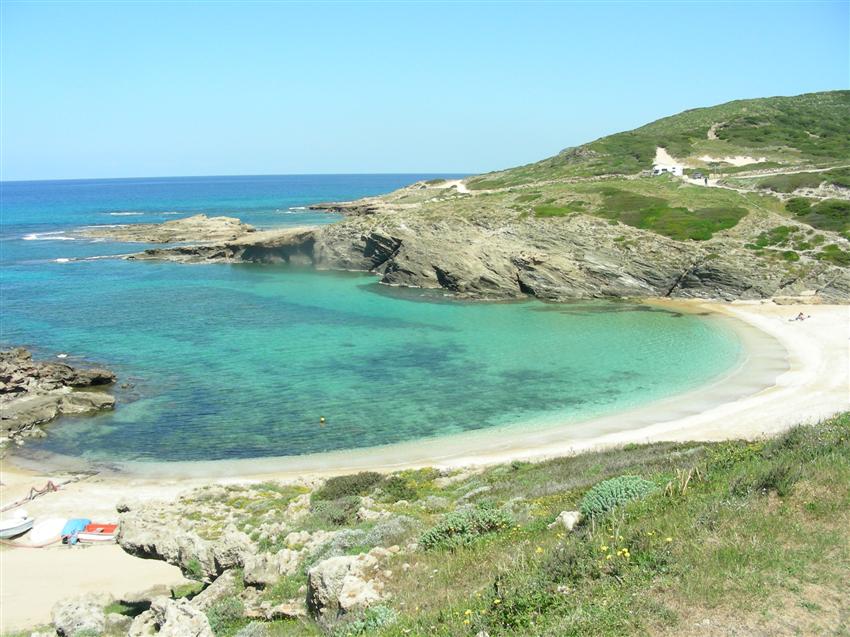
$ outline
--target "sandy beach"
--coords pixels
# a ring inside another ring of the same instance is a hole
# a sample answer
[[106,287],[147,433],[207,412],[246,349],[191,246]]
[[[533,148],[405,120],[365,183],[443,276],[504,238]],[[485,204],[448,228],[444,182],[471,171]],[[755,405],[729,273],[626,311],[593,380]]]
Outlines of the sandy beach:
[[[84,516],[104,521],[117,520],[117,502],[175,498],[178,493],[206,484],[268,479],[297,480],[366,469],[390,470],[427,465],[448,468],[497,463],[513,459],[540,459],[633,442],[754,438],[774,434],[795,424],[814,421],[850,408],[850,307],[830,305],[778,305],[771,302],[738,302],[727,304],[692,301],[660,301],[661,305],[688,311],[711,312],[736,322],[746,335],[747,361],[712,387],[576,426],[512,429],[508,436],[489,432],[333,454],[320,454],[298,458],[226,461],[226,471],[211,471],[212,463],[191,463],[169,478],[138,472],[127,474],[98,474],[68,485],[25,505],[34,518]],[[58,548],[39,550],[2,547],[1,631],[7,631],[49,621],[50,607],[67,595],[98,591],[123,595],[183,580],[175,567],[126,556],[116,546],[81,549]],[[61,480],[68,476],[15,465],[14,457],[4,460],[1,475],[0,499],[4,505],[24,496],[32,486],[42,486],[48,479]],[[792,321],[801,312],[811,318]]]

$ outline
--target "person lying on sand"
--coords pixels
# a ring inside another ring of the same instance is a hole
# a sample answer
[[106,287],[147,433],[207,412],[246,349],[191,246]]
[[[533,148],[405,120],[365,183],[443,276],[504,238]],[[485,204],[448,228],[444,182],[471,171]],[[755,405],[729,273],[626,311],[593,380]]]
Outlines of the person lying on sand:
[[803,321],[812,317],[809,315],[804,315],[804,313],[800,312],[797,316],[791,319],[788,320],[791,321]]

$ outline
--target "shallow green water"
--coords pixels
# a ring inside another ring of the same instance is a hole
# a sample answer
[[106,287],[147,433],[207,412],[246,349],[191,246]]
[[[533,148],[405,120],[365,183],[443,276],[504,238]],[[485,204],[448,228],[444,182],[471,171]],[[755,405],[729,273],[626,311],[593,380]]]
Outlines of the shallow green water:
[[524,427],[578,421],[693,389],[731,368],[742,353],[738,337],[717,321],[625,304],[601,303],[555,306],[534,302],[510,304],[465,303],[377,285],[371,276],[321,273],[267,266],[183,265],[95,258],[138,250],[140,246],[81,240],[68,231],[80,225],[161,221],[192,212],[233,215],[260,226],[329,222],[334,218],[302,209],[309,202],[349,198],[391,190],[420,177],[398,175],[193,178],[3,183],[3,222],[0,226],[0,341],[8,345],[25,345],[48,357],[68,351],[68,363],[96,362],[119,373],[118,410],[95,418],[61,419],[44,440],[29,442],[22,452],[41,460],[45,451],[83,457],[99,462],[203,460],[291,455],[385,444],[500,426]]
[[379,286],[372,277],[323,273],[268,266],[194,266],[116,261],[70,263],[60,271],[74,274],[61,283],[61,300],[51,304],[49,289],[42,298],[52,309],[34,320],[19,321],[22,340],[108,362],[132,388],[120,391],[117,412],[92,419],[67,419],[33,448],[97,460],[191,460],[288,455],[382,444],[536,420],[571,420],[639,404],[700,385],[735,364],[741,346],[733,334],[701,318],[625,304],[601,303],[550,306],[537,302],[490,304],[449,301]]

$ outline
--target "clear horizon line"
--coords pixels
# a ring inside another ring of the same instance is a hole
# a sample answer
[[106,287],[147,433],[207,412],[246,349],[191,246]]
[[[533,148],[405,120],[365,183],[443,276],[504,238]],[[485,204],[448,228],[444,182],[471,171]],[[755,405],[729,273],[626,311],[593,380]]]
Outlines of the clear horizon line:
[[333,172],[323,173],[319,172],[297,173],[253,173],[231,174],[201,174],[179,175],[147,175],[128,177],[70,177],[26,179],[0,179],[0,184],[69,181],[120,180],[149,179],[170,179],[203,178],[248,177],[312,176],[341,176],[392,175],[450,175],[467,176],[484,174],[484,172],[444,171],[427,170],[429,171],[377,172]]

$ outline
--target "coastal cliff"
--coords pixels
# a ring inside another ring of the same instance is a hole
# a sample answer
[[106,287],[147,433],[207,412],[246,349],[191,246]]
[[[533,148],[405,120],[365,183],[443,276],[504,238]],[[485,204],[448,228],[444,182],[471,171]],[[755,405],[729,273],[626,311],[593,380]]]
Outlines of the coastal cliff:
[[[128,258],[188,262],[287,262],[327,269],[372,272],[385,284],[445,290],[466,298],[503,299],[529,295],[548,300],[631,297],[667,297],[733,300],[796,297],[837,303],[850,301],[850,105],[848,90],[792,97],[741,101],[688,112],[568,150],[536,164],[465,179],[419,182],[386,195],[353,201],[316,204],[313,208],[344,214],[343,221],[322,227],[257,232],[232,218],[193,217],[164,224],[87,230],[88,236],[149,242],[186,241],[188,245],[155,248]],[[799,136],[794,121],[813,129]]]

